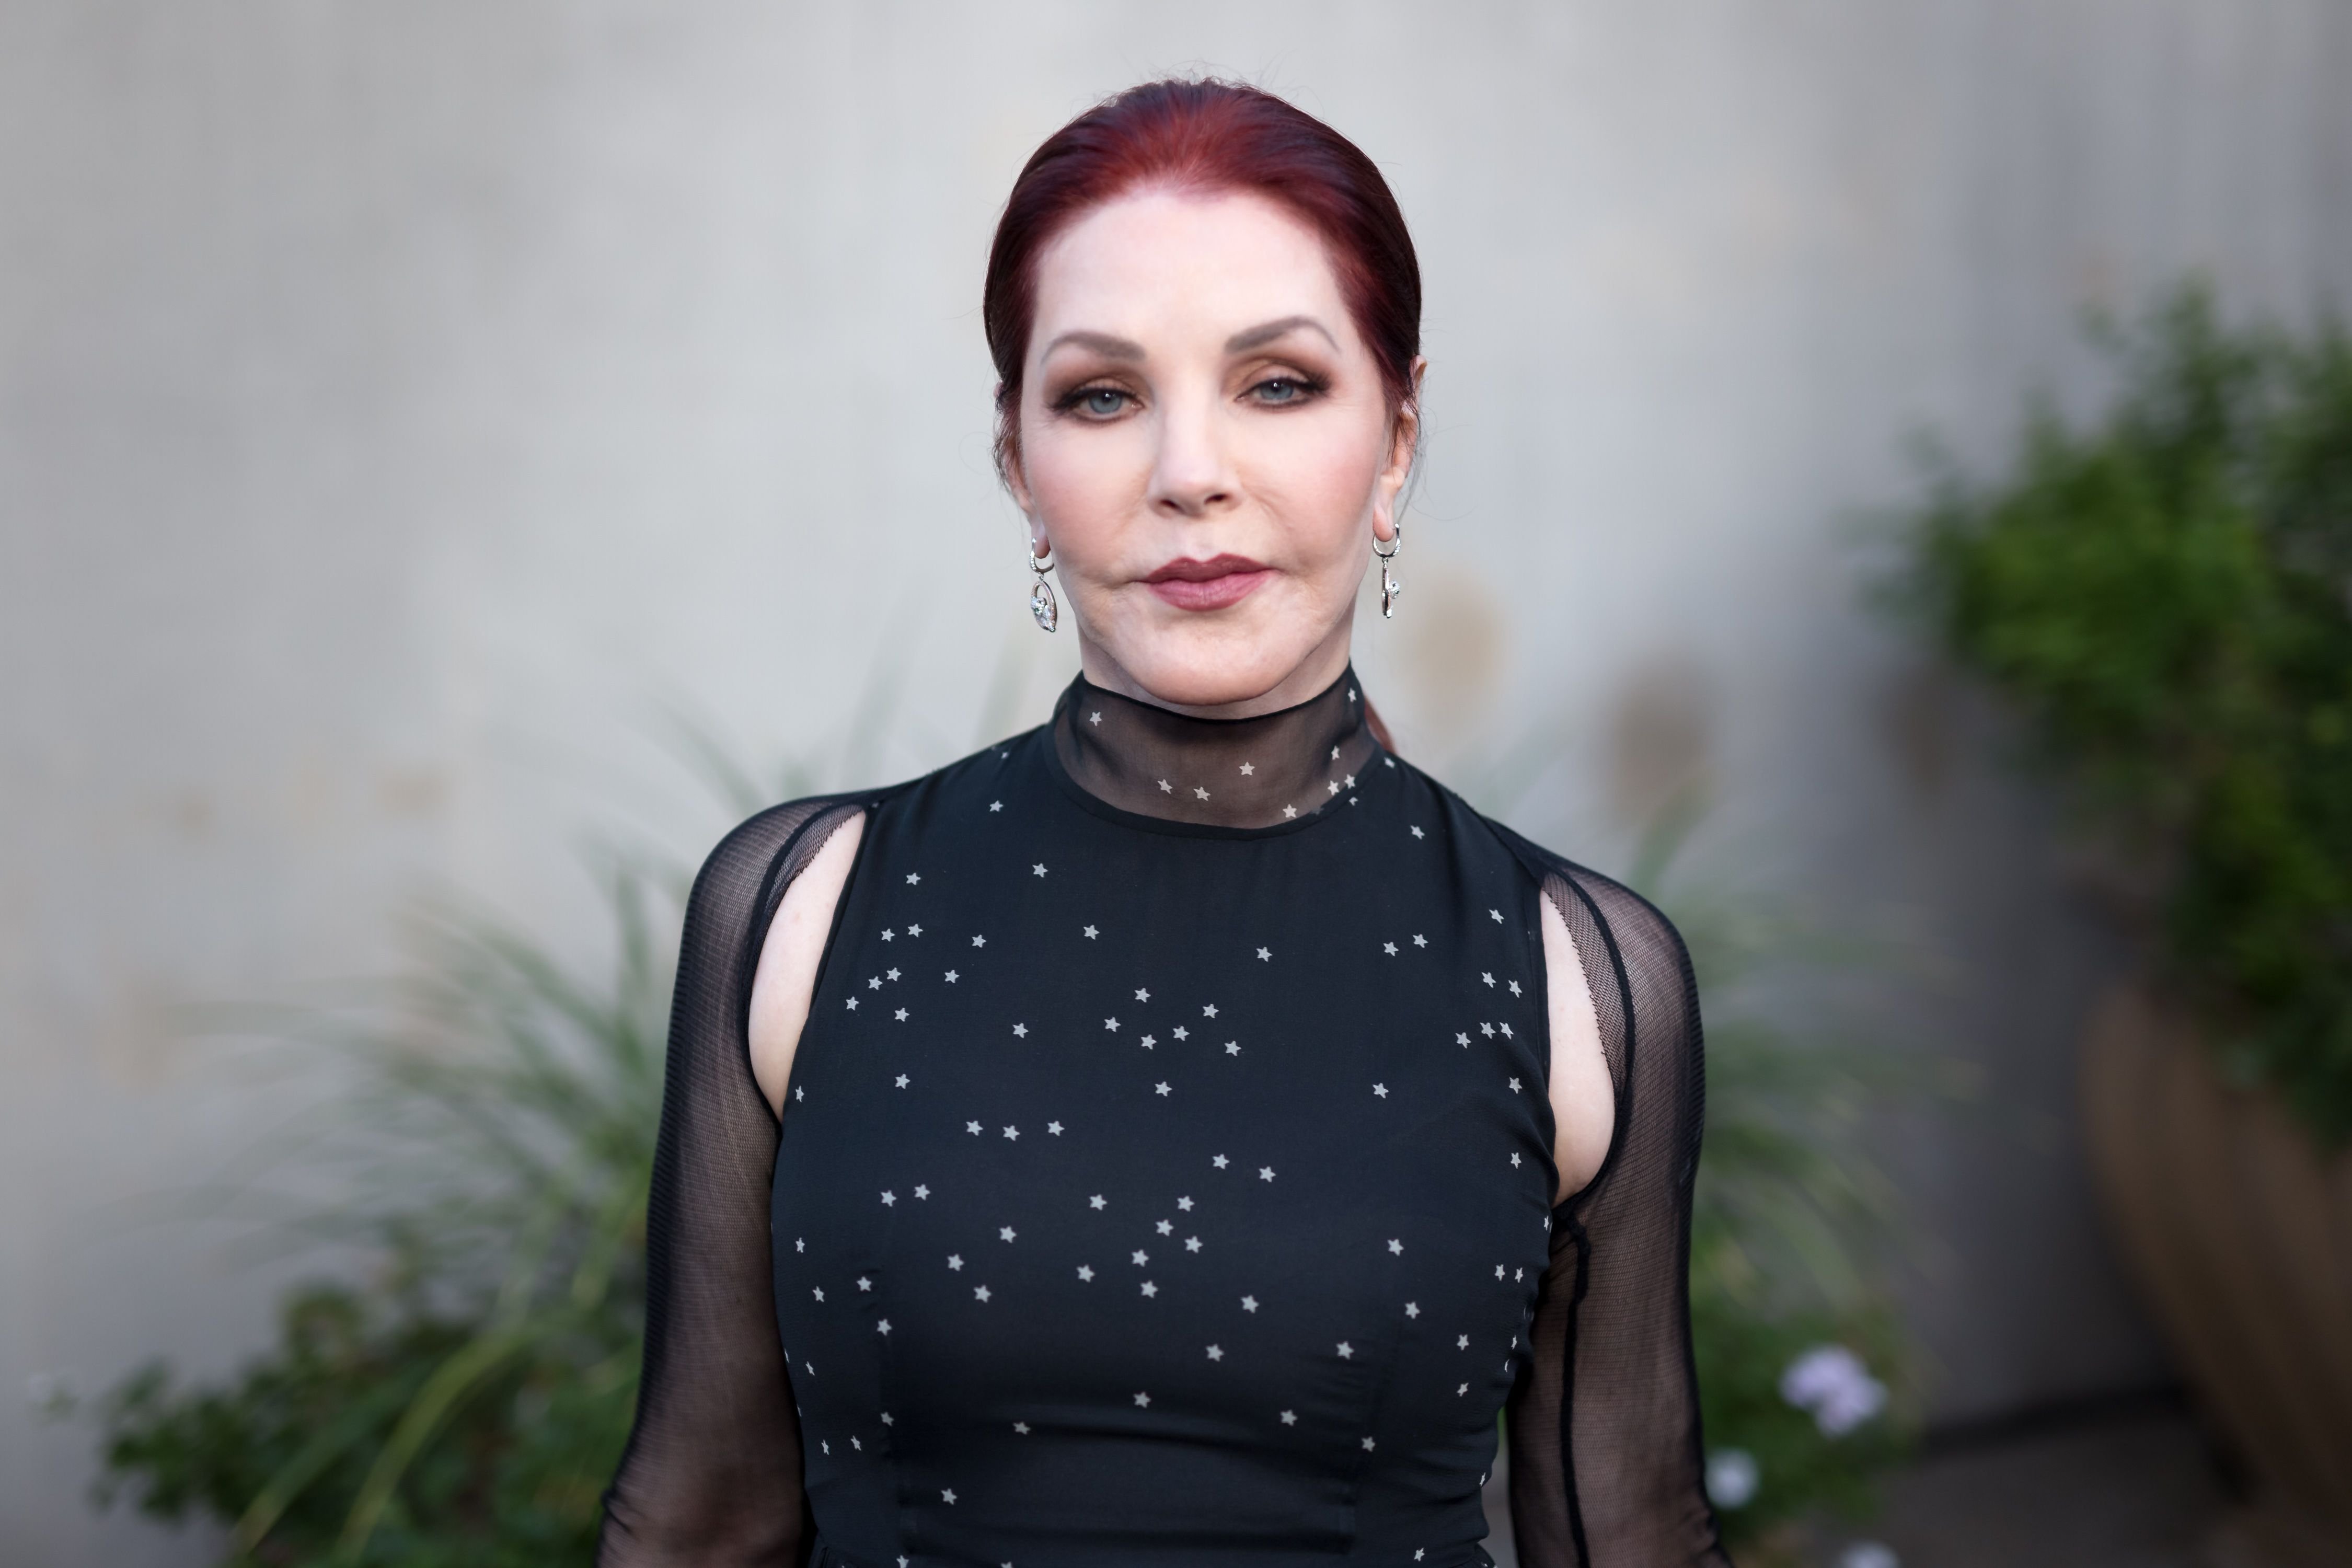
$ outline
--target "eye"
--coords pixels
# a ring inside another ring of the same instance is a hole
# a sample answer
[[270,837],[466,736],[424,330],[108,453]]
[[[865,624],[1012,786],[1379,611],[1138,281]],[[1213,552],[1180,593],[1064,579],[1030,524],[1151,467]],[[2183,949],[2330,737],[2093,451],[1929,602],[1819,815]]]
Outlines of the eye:
[[1286,375],[1268,377],[1251,387],[1250,394],[1254,400],[1264,405],[1285,405],[1305,401],[1319,389],[1306,378]]
[[1097,386],[1081,389],[1070,401],[1070,405],[1093,417],[1107,418],[1119,415],[1130,400],[1128,393],[1115,387]]

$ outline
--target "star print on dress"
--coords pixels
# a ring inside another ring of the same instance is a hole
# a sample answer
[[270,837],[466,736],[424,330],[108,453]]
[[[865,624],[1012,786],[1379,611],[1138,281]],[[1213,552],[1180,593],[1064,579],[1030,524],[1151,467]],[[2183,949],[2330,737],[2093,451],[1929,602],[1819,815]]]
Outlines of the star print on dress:
[[1213,1362],[1222,1361],[1224,1352],[1220,1346],[1214,1344],[1211,1344],[1206,1347],[1207,1359]]
[[944,981],[949,984],[956,984],[959,978],[959,972],[953,969],[950,969],[944,973]]
[[986,942],[985,936],[981,934],[975,934],[971,940],[971,945],[975,948],[984,948]]
[[1012,1027],[1012,1031],[1016,1038],[1025,1038],[1028,1032],[1025,1023],[1016,1023]]
[[1003,812],[1003,806],[1002,800],[991,802],[988,809],[992,814]]
[[908,886],[919,885],[921,879],[919,874],[911,872],[906,875],[905,880]]
[[1047,875],[1047,868],[1043,862],[1033,863],[1032,871],[1034,876],[1042,879]]
[[1416,825],[1410,828],[1412,837],[1418,840],[1425,837],[1422,828]]
[[1376,1097],[1383,1099],[1388,1097],[1389,1091],[1384,1083],[1375,1083],[1372,1087],[1372,1091]]
[[950,1254],[947,1259],[947,1264],[950,1271],[961,1271],[964,1265],[961,1257],[956,1254]]
[[1254,1295],[1245,1295],[1241,1298],[1240,1304],[1244,1311],[1255,1313],[1258,1310],[1258,1303]]
[[1256,950],[1256,957],[1261,961],[1270,961],[1271,955],[1269,949],[1261,945]]
[[1082,933],[1084,937],[1089,940],[1096,940],[1098,936],[1097,928],[1091,924],[1084,926]]
[[1227,1168],[1229,1162],[1226,1156],[1221,1153],[1213,1157],[1212,1163],[1214,1168],[1221,1170]]
[[1088,1200],[1089,1208],[1099,1211],[1106,1207],[1106,1200],[1103,1194],[1097,1194],[1090,1196]]
[[1236,1041],[1227,1041],[1223,1047],[1226,1054],[1230,1056],[1238,1056],[1241,1052],[1241,1048]]

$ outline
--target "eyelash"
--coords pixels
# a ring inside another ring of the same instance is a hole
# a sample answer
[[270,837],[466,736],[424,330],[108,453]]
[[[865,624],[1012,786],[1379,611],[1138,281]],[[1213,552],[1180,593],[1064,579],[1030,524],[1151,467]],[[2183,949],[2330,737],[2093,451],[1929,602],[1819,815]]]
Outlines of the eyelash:
[[[1253,393],[1271,384],[1280,383],[1295,386],[1302,395],[1275,403],[1260,401],[1259,406],[1271,407],[1295,406],[1320,396],[1329,390],[1329,383],[1323,377],[1302,374],[1271,375],[1254,383],[1248,391]],[[1131,404],[1136,401],[1134,395],[1122,388],[1097,384],[1088,384],[1073,388],[1055,400],[1053,405],[1055,412],[1066,415],[1077,413],[1088,399],[1100,393],[1113,394]],[[1098,422],[1116,416],[1097,416]]]

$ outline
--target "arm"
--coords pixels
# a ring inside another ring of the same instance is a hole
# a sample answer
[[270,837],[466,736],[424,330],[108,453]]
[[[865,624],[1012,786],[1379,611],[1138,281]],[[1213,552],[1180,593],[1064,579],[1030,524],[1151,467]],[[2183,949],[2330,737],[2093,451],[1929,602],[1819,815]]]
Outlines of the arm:
[[602,1568],[711,1568],[796,1563],[803,1552],[805,1513],[797,1422],[773,1312],[768,1212],[779,1123],[752,1068],[748,1017],[755,960],[779,902],[837,827],[859,816],[856,803],[817,800],[780,806],[751,819],[723,842],[702,868],[688,905],[673,1008],[664,1100],[646,1222],[646,1353],[635,1423],[607,1498],[598,1559]]
[[[1688,1231],[1703,1108],[1701,1026],[1687,954],[1669,921],[1633,892],[1580,868],[1541,857],[1545,902],[1558,910],[1580,965],[1616,1108],[1614,1131],[1598,1174],[1554,1213],[1551,1259],[1529,1335],[1530,1363],[1508,1405],[1512,1511],[1520,1561],[1530,1568],[1659,1568],[1726,1564],[1705,1490],[1687,1299]],[[1565,978],[1559,966],[1547,963],[1548,985]]]

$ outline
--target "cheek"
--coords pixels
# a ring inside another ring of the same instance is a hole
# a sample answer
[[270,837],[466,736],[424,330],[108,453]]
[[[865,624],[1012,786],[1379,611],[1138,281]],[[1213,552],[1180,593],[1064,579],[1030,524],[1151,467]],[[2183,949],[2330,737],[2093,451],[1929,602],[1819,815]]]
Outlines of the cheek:
[[1352,560],[1369,509],[1379,468],[1376,444],[1349,420],[1308,429],[1272,430],[1247,458],[1244,474],[1246,489],[1263,503],[1303,561],[1325,563]]
[[1112,527],[1137,506],[1149,480],[1150,452],[1136,433],[1140,422],[1125,426],[1073,431],[1062,424],[1040,420],[1026,425],[1023,432],[1023,470],[1034,508],[1057,542],[1067,534],[1073,546],[1083,549],[1085,541]]

